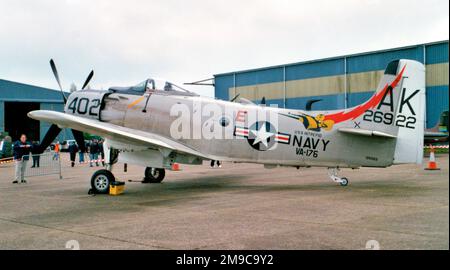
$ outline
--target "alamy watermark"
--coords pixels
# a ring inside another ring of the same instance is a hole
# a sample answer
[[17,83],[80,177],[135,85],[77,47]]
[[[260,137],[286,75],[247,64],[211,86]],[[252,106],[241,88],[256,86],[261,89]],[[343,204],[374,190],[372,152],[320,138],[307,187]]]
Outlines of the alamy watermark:
[[378,241],[376,240],[370,240],[366,242],[366,244],[365,248],[368,250],[380,250],[380,245]]
[[66,242],[65,247],[66,249],[73,250],[80,250],[80,245],[78,241],[76,240],[70,240]]
[[[204,104],[200,101],[195,101],[189,104],[179,103],[173,105],[170,109],[170,116],[175,118],[170,125],[170,136],[174,139],[235,139],[234,130],[237,128],[244,128],[249,129],[253,123],[269,123],[271,128],[275,129],[273,132],[278,129],[278,112],[275,108],[279,107],[275,104],[263,108],[256,106],[226,106],[213,103],[208,103]],[[264,128],[266,132],[272,132],[268,128]],[[262,128],[257,126],[256,128]]]

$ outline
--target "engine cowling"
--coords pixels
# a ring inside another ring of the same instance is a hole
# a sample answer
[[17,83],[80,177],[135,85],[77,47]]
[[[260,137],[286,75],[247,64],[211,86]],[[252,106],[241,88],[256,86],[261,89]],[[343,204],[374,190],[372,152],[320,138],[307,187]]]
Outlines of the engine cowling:
[[104,106],[104,100],[105,96],[109,94],[109,91],[93,90],[81,90],[73,92],[69,97],[66,104],[64,109],[65,113],[81,116],[86,118],[90,118],[100,120],[101,118],[101,111]]

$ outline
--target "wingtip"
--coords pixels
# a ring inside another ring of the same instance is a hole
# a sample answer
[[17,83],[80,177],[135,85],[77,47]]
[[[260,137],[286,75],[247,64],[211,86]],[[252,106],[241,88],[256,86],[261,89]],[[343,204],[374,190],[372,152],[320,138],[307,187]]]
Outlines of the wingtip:
[[27,116],[30,118],[37,120],[41,120],[42,116],[45,116],[46,111],[44,110],[33,110],[35,111],[31,111],[27,113]]
[[33,111],[31,111],[27,113],[27,116],[30,118],[34,119],[34,115],[35,117],[37,113],[37,110]]

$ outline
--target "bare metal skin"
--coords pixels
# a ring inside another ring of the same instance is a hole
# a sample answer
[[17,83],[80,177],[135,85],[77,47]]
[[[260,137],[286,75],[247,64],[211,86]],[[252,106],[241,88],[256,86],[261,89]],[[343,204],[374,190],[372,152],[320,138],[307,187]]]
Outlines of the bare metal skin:
[[[76,91],[69,96],[63,113],[42,110],[30,112],[29,117],[55,124],[59,127],[65,127],[105,137],[106,162],[110,165],[118,161],[156,168],[171,168],[172,163],[199,164],[208,159],[238,162],[260,163],[269,168],[277,165],[298,167],[315,166],[332,168],[385,167],[401,163],[419,163],[422,159],[425,102],[425,88],[424,65],[410,60],[398,60],[389,64],[375,94],[367,101],[359,106],[338,111],[307,111],[260,106],[243,99],[239,102],[231,102],[202,97],[167,83],[160,88],[150,79],[138,86],[129,88],[111,88],[107,91],[85,90]],[[333,180],[343,183],[334,171],[330,176]]]

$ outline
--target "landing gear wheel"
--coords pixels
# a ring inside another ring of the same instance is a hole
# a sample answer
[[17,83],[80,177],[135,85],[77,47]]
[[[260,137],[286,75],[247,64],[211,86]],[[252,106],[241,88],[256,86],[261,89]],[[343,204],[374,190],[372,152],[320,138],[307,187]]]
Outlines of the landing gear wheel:
[[94,192],[98,194],[105,194],[109,193],[109,189],[110,183],[115,182],[115,177],[110,171],[103,169],[95,172],[91,178],[91,186]]
[[348,179],[344,177],[340,177],[338,176],[339,168],[328,168],[328,173],[331,180],[337,183],[338,183],[342,186],[347,186],[349,181],[348,180]]
[[163,180],[165,176],[165,170],[160,168],[156,168],[148,167],[145,170],[145,176],[143,181],[141,182],[144,183],[161,183]]
[[343,186],[347,186],[348,184],[348,179],[344,177],[342,179],[341,177],[340,185]]

